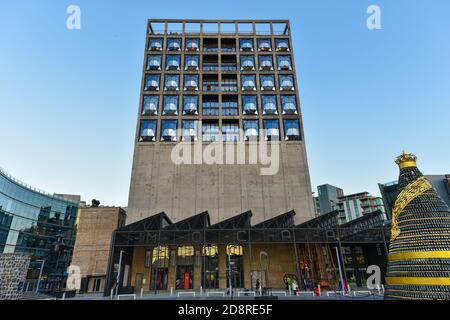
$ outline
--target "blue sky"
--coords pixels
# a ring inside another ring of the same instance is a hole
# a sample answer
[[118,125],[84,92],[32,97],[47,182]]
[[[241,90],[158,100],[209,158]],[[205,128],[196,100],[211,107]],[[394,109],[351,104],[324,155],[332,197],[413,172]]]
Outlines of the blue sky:
[[[377,0],[253,1],[106,1],[64,0],[44,1],[3,0],[0,5],[0,166],[21,180],[48,191],[79,194],[86,200],[97,198],[104,204],[126,206],[128,195],[147,18],[291,19],[293,38],[311,178],[314,189],[318,184],[329,183],[342,187],[346,193],[368,191],[378,195],[377,183],[397,180],[398,170],[392,159],[404,149],[417,154],[421,171],[428,174],[450,173],[450,122],[450,0],[385,1]],[[366,27],[366,9],[371,4],[380,5],[382,12],[382,30],[369,31]],[[82,29],[70,32],[66,27],[66,9],[71,3],[81,7]]]

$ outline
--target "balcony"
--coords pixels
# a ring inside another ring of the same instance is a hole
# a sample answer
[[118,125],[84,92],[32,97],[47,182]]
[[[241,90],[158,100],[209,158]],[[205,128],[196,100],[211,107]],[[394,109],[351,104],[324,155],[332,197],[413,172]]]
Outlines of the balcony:
[[217,102],[204,102],[202,106],[202,114],[206,116],[218,116],[219,114],[219,103]]
[[236,81],[222,81],[221,90],[225,92],[236,92],[238,90],[237,83]]
[[219,71],[219,67],[218,64],[214,63],[204,63],[203,66],[202,70],[205,71]]
[[221,68],[221,70],[225,72],[230,71],[237,71],[237,65],[234,63],[222,63]]
[[210,92],[217,92],[221,89],[218,81],[216,82],[205,82],[204,80],[203,85],[203,91]]

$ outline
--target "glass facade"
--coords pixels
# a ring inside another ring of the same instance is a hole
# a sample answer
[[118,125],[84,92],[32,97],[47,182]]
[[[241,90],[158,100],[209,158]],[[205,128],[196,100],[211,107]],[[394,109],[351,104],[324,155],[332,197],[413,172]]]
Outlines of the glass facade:
[[39,287],[39,292],[48,292],[64,288],[67,275],[67,269],[71,261],[75,237],[75,225],[79,203],[54,196],[35,190],[16,180],[0,168],[0,253],[28,253],[32,256],[24,289],[28,291],[36,291],[40,271],[42,266],[42,275]]

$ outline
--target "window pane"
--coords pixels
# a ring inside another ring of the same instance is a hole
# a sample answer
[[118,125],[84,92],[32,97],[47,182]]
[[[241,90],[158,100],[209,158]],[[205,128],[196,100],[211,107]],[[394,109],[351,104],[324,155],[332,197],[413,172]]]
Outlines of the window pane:
[[277,58],[278,69],[281,70],[292,70],[291,60],[290,56],[284,55],[278,55]]
[[253,40],[251,39],[241,39],[240,42],[240,51],[253,51]]
[[289,40],[287,39],[277,39],[275,40],[276,46],[276,50],[279,51],[289,51],[290,49],[289,44]]
[[255,66],[254,60],[254,56],[252,55],[243,55],[240,57],[241,61],[241,69],[244,70],[254,70]]
[[261,90],[265,91],[270,90],[275,91],[275,85],[274,76],[272,75],[261,75],[260,79],[261,85]]
[[296,100],[295,96],[281,96],[281,100],[283,112],[283,114],[297,114]]
[[148,49],[152,51],[161,51],[163,46],[163,39],[157,38],[153,38],[149,40],[149,47]]
[[265,138],[268,140],[278,140],[279,138],[279,125],[278,120],[265,120],[263,121],[264,125]]
[[223,141],[234,142],[236,142],[240,140],[239,137],[239,124],[237,123],[223,123],[222,130],[223,137]]
[[159,90],[160,76],[158,75],[146,75],[145,82],[144,90]]
[[176,141],[176,139],[177,120],[163,120],[161,126],[161,141]]
[[178,96],[164,96],[163,111],[163,115],[177,115],[178,113]]
[[198,70],[199,63],[198,60],[199,60],[198,55],[186,55],[185,58],[185,69],[188,70]]
[[185,75],[185,84],[184,89],[187,90],[193,90],[198,91],[198,75]]
[[179,70],[180,64],[180,56],[178,55],[167,55],[166,60],[166,69],[169,70]]
[[168,43],[167,48],[168,51],[180,51],[181,49],[181,39],[177,39],[171,38],[173,39],[168,39]]
[[141,123],[141,128],[140,141],[155,141],[156,133],[156,120],[142,120]]
[[262,96],[261,99],[262,99],[263,113],[264,114],[277,114],[277,101],[276,96]]
[[272,55],[260,55],[259,58],[259,64],[260,70],[273,70],[273,60]]
[[198,51],[199,49],[199,39],[186,39],[186,50],[189,51]]
[[252,95],[253,96],[242,96],[243,109],[243,113],[246,114],[257,114],[257,97]]
[[182,136],[184,141],[196,141],[197,139],[198,121],[196,120],[183,120],[182,125]]
[[272,49],[271,44],[271,40],[269,39],[258,39],[258,50],[261,51],[271,51]]
[[293,91],[294,89],[294,84],[292,75],[281,75],[279,76],[280,84],[280,89],[283,90],[288,90]]
[[284,126],[285,136],[286,140],[300,140],[300,133],[299,124],[298,120],[290,119],[288,120],[284,120]]
[[160,55],[149,55],[147,59],[147,70],[160,70],[161,66],[161,62],[162,56]]
[[256,85],[255,76],[253,75],[243,75],[241,79],[242,85],[242,89],[245,90],[256,90]]
[[159,96],[144,96],[143,105],[143,109],[142,114],[145,115],[157,115],[159,100]]
[[171,90],[178,91],[179,89],[179,76],[177,75],[166,75],[165,78],[165,90]]
[[219,133],[220,135],[219,127],[218,123],[204,122],[202,125],[202,129],[203,141],[211,142],[214,141],[219,141]]
[[198,114],[198,96],[185,96],[184,99],[183,109],[183,113],[186,115],[194,115]]
[[246,140],[250,140],[255,139],[259,136],[259,125],[258,120],[245,120],[243,121],[244,129],[244,133]]

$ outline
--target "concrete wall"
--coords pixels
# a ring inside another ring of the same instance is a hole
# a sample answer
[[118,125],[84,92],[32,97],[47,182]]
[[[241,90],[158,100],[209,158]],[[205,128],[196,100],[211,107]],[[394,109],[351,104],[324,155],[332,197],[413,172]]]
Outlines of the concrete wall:
[[20,282],[24,287],[31,256],[30,255],[18,253],[12,254],[0,254],[0,300],[18,300],[22,295],[22,291],[19,291],[19,286]]
[[72,261],[72,265],[76,265],[80,267],[81,277],[94,276],[102,276],[106,275],[109,255],[112,237],[112,232],[118,228],[120,221],[125,219],[126,215],[123,209],[116,207],[90,207],[79,209],[79,223],[77,227],[77,233]]
[[280,166],[277,174],[265,176],[260,174],[261,165],[257,164],[233,165],[176,165],[171,160],[171,153],[175,143],[136,144],[134,157],[127,215],[127,224],[134,222],[163,211],[175,222],[179,221],[197,213],[208,210],[213,224],[249,210],[253,212],[252,223],[256,224],[291,210],[296,210],[296,223],[301,223],[314,217],[314,209],[311,191],[311,186],[304,142],[292,142],[280,143]]

